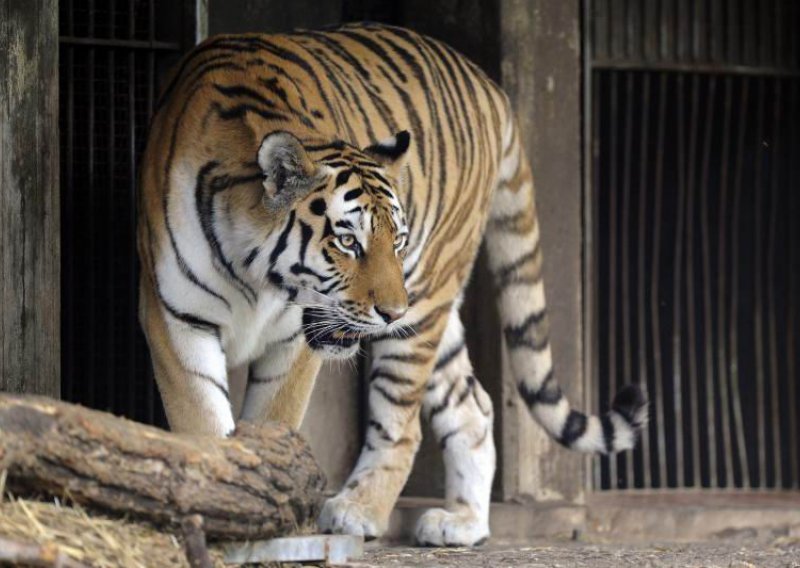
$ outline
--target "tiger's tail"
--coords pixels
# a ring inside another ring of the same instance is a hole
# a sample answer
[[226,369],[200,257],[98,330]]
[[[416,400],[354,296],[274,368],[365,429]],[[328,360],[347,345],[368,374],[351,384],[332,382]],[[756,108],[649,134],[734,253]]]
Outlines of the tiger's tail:
[[515,125],[510,120],[503,141],[503,154],[486,233],[491,270],[497,286],[499,308],[512,372],[520,394],[533,416],[553,438],[566,447],[579,451],[609,453],[633,448],[639,432],[647,421],[647,403],[639,386],[627,386],[618,393],[609,412],[601,416],[589,416],[570,407],[554,376],[542,273],[542,251],[540,245],[540,227],[537,216],[531,171]]

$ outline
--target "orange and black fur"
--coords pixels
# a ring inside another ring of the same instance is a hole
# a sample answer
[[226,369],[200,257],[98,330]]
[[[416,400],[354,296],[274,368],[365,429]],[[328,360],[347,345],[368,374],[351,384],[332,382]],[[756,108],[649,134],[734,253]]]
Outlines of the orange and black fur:
[[596,418],[571,409],[553,375],[542,275],[542,253],[531,173],[506,96],[478,68],[444,44],[403,29],[376,25],[348,25],[331,31],[217,36],[201,44],[182,61],[164,90],[152,125],[141,174],[139,245],[142,267],[140,312],[171,427],[178,431],[227,436],[239,420],[280,419],[299,426],[322,358],[353,356],[362,337],[369,336],[373,350],[367,439],[358,463],[341,492],[326,503],[319,520],[322,530],[380,536],[410,470],[420,439],[420,416],[428,419],[444,453],[446,469],[446,508],[428,511],[419,521],[416,538],[424,544],[473,545],[489,537],[488,508],[495,463],[491,401],[472,373],[458,309],[480,243],[485,239],[496,284],[510,362],[522,397],[544,429],[567,448],[604,453],[631,448],[645,419],[645,404],[637,388],[625,388],[608,414]]

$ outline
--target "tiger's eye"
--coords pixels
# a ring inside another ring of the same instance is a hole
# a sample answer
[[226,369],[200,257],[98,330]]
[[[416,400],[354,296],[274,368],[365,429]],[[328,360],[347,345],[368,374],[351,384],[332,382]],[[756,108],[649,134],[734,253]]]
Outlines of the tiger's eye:
[[346,248],[352,248],[355,243],[355,236],[348,234],[340,235],[339,239],[340,243]]

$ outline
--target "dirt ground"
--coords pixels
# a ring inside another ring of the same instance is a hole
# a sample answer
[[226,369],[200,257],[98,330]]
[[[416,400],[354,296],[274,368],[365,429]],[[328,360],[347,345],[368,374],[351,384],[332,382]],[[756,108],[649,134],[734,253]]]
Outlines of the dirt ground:
[[677,567],[684,568],[800,568],[800,538],[793,536],[772,536],[749,538],[739,536],[702,543],[660,544],[620,544],[571,541],[556,541],[536,542],[526,546],[504,544],[495,542],[478,549],[431,549],[404,547],[388,547],[384,545],[368,544],[364,559],[350,566],[359,567],[439,567],[479,568],[490,567],[573,567],[612,568],[625,567],[648,568]]

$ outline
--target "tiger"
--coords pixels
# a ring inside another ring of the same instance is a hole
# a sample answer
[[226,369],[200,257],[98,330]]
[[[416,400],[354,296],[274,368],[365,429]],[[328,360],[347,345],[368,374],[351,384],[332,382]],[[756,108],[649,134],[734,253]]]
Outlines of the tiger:
[[606,414],[589,416],[571,407],[554,376],[543,280],[543,253],[531,171],[507,95],[474,64],[442,42],[399,27],[366,23],[278,34],[218,35],[199,44],[179,62],[158,98],[142,161],[137,236],[140,263],[140,318],[171,430],[220,438],[233,434],[238,422],[277,420],[299,428],[322,360],[352,358],[367,341],[371,352],[366,436],[357,463],[339,492],[325,502],[317,520],[320,531],[376,538],[383,534],[421,442],[421,418],[426,418],[445,458],[445,506],[425,511],[414,530],[419,545],[472,547],[488,539],[490,498],[496,460],[492,401],[473,373],[460,312],[465,287],[483,242],[495,283],[504,341],[519,395],[543,430],[568,449],[606,454],[632,448],[647,417],[645,396],[637,385],[623,387]]

